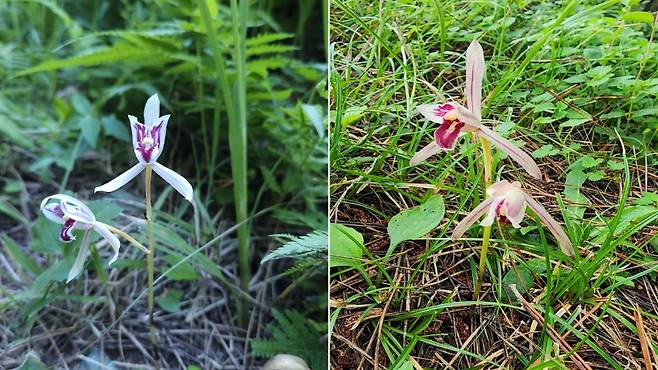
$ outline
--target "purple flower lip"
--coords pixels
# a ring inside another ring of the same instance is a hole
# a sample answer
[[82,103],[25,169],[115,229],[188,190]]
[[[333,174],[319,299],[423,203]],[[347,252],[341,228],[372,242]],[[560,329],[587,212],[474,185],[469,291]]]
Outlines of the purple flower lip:
[[455,146],[456,141],[461,131],[465,124],[458,119],[456,109],[450,104],[444,104],[436,107],[434,111],[437,116],[442,118],[443,120],[439,127],[435,130],[434,135],[436,144],[442,149],[452,150]]
[[136,139],[137,143],[136,153],[141,156],[142,160],[147,163],[151,163],[154,156],[159,152],[160,138],[160,132],[163,122],[162,121],[150,128],[146,127],[144,124],[137,122],[134,123],[135,130],[137,135]]
[[64,223],[59,235],[60,240],[66,243],[72,242],[75,238],[71,231],[75,225],[76,221],[72,219],[68,218]]

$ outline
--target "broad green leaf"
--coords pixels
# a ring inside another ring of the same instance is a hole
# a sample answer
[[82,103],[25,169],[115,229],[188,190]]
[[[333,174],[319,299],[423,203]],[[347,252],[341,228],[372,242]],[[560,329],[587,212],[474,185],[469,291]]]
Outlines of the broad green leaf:
[[605,174],[605,172],[601,170],[597,170],[588,174],[588,179],[591,181],[599,181],[604,178]]
[[86,203],[94,214],[97,220],[110,224],[113,224],[112,220],[120,214],[123,208],[116,203],[108,200],[96,200],[94,201],[88,202]]
[[592,168],[597,166],[603,162],[603,159],[597,158],[596,159],[588,155],[584,156],[581,160],[581,165],[585,168]]
[[545,260],[539,258],[528,260],[527,264],[523,264],[513,265],[509,271],[504,276],[502,282],[505,292],[510,299],[514,299],[514,295],[508,287],[512,284],[516,284],[518,290],[522,295],[526,291],[534,286],[534,275],[543,274],[546,270]]
[[[197,280],[199,276],[194,269],[191,264],[186,261],[176,267],[167,274],[167,277],[171,280]],[[168,262],[168,266],[164,266],[161,270],[163,273],[183,259],[184,258],[171,254],[163,257]]]
[[164,295],[159,296],[156,301],[161,308],[166,311],[170,313],[175,313],[180,311],[180,304],[182,296],[182,291],[173,289],[175,290],[170,290]]
[[61,225],[54,223],[41,214],[40,213],[38,219],[32,228],[33,240],[30,246],[33,251],[38,252],[47,252],[53,254],[60,254],[62,251],[63,243],[57,238],[61,229]]
[[352,228],[339,224],[332,224],[330,226],[330,267],[344,266],[355,267],[361,267],[362,263],[360,260],[361,256],[362,258],[364,241],[363,237],[359,232]]
[[437,227],[444,215],[445,209],[443,198],[441,195],[437,194],[431,197],[423,204],[403,211],[390,219],[387,230],[390,238],[390,245],[386,255],[390,255],[395,247],[401,242],[406,240],[415,239],[422,237]]
[[532,152],[532,157],[539,159],[539,158],[543,158],[547,156],[552,156],[556,155],[560,153],[560,149],[555,149],[553,145],[551,144],[547,144]]
[[612,160],[608,160],[607,162],[608,168],[609,168],[616,171],[623,170],[625,167],[624,163],[619,161]]
[[78,124],[81,130],[83,137],[92,148],[95,148],[100,131],[100,122],[92,116],[83,116],[78,119]]
[[107,135],[112,136],[122,141],[131,142],[131,134],[127,127],[127,124],[120,121],[114,116],[106,116],[102,118],[102,124],[104,131]]
[[82,116],[91,116],[93,113],[93,109],[88,99],[83,95],[79,93],[75,93],[72,97],[71,101],[74,108],[77,113]]
[[583,170],[579,166],[568,173],[566,179],[564,192],[566,200],[573,202],[573,205],[568,206],[568,210],[574,214],[578,218],[582,218],[584,214],[585,208],[581,205],[587,205],[591,203],[581,192],[582,186],[588,178],[588,175],[582,171]]
[[533,110],[534,113],[549,112],[553,112],[555,109],[555,105],[551,102],[546,102],[539,104],[534,107]]

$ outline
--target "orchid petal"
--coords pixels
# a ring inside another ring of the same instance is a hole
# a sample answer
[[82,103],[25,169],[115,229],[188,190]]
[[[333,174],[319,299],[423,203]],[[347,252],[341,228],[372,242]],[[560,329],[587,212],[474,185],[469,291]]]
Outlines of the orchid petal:
[[435,143],[442,149],[452,151],[456,145],[456,141],[460,135],[462,129],[465,125],[464,123],[458,120],[449,121],[445,120],[434,132]]
[[413,156],[409,162],[412,167],[417,165],[431,156],[436,154],[442,150],[436,143],[437,142],[433,141],[431,143],[424,147]]
[[117,260],[119,253],[120,246],[120,242],[118,238],[110,231],[106,224],[99,222],[95,222],[93,225],[94,230],[95,230],[105,238],[110,245],[114,250],[114,254],[107,265],[110,265]]
[[153,163],[153,170],[182,195],[187,200],[192,202],[193,198],[193,189],[190,183],[184,178],[181,175],[157,162]]
[[491,226],[496,219],[498,215],[498,210],[504,205],[505,201],[505,197],[497,197],[492,199],[493,201],[488,211],[486,216],[480,223],[481,226]]
[[169,114],[159,118],[158,126],[160,125],[158,136],[158,150],[153,155],[152,161],[155,162],[163,152],[165,143],[166,133],[168,121],[171,115]]
[[137,125],[142,124],[138,121],[137,117],[130,115],[128,115],[129,120],[130,122],[130,126],[132,135],[132,139],[133,149],[136,150],[138,149],[138,140]]
[[495,198],[487,198],[474,209],[466,216],[461,220],[454,230],[451,239],[455,240],[459,239],[471,225],[472,225],[489,209],[493,202]]
[[481,125],[479,117],[469,110],[461,105],[457,104],[453,104],[457,113],[458,120],[473,128],[479,128]]
[[485,71],[485,64],[483,51],[481,46],[477,40],[473,40],[466,51],[466,75],[465,92],[468,109],[480,119],[481,115],[482,83]]
[[509,141],[485,126],[480,126],[478,131],[497,147],[505,152],[532,176],[538,179],[541,179],[541,171],[535,161],[525,152]]
[[144,108],[144,124],[149,128],[155,124],[160,116],[160,103],[157,94],[153,94],[147,101]]
[[76,239],[75,235],[72,232],[73,229],[76,228],[76,224],[78,224],[78,222],[72,219],[69,219],[64,222],[59,234],[59,240],[65,243],[70,243]]
[[84,235],[81,243],[79,252],[73,265],[68,275],[67,279],[67,283],[73,280],[82,271],[85,262],[88,255],[89,249],[89,231],[86,231]]
[[443,114],[438,113],[443,104],[424,104],[416,107],[419,113],[420,113],[426,118],[432,122],[439,123],[443,123]]
[[490,186],[486,190],[486,194],[491,197],[503,196],[509,192],[514,185],[520,188],[520,184],[517,182],[511,183],[506,180],[500,180]]
[[[42,200],[40,207],[41,210],[48,219],[61,224],[65,221],[64,216],[74,219],[83,223],[89,223],[95,221],[95,217],[92,211],[84,203],[73,197],[63,194],[54,194],[56,195],[49,196]],[[57,205],[48,206],[48,203],[52,200],[60,201]],[[61,212],[61,215],[53,212],[59,207],[58,211]]]
[[120,175],[114,179],[103,185],[95,188],[93,192],[111,192],[117,190],[123,186],[139,174],[144,168],[144,164],[139,163],[134,166]]
[[518,187],[518,190],[509,192],[506,197],[506,201],[505,205],[506,209],[506,216],[514,228],[521,228],[520,223],[525,215],[526,205],[525,193]]
[[132,135],[133,147],[135,155],[139,162],[143,164],[147,164],[148,162],[144,157],[144,148],[142,144],[146,137],[148,128],[144,125],[136,120],[135,116],[129,116]]
[[[84,206],[84,208],[80,207],[76,205],[71,205],[66,202],[61,202],[60,205],[63,212],[65,216],[73,220],[77,221],[81,223],[88,224],[95,222],[95,217],[91,210]],[[87,228],[83,226],[82,228]]]
[[52,203],[49,205],[44,205],[42,201],[41,210],[45,217],[51,221],[61,224],[65,221],[63,218],[64,214],[59,203]]
[[525,194],[526,201],[528,205],[540,218],[544,224],[554,236],[558,242],[562,251],[569,256],[574,256],[574,250],[571,242],[559,223],[533,198],[529,195]]

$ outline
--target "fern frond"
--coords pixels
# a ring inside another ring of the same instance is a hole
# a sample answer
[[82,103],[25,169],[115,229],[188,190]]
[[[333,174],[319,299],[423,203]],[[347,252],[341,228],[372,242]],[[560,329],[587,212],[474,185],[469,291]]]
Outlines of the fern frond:
[[289,52],[298,50],[298,47],[292,45],[272,44],[266,44],[264,45],[258,45],[251,47],[247,47],[246,53],[247,57],[251,57],[260,55],[271,54],[281,54]]
[[246,40],[246,47],[268,44],[274,42],[293,38],[295,34],[285,33],[264,33],[250,38]]
[[271,236],[289,240],[284,245],[270,252],[262,259],[261,264],[270,260],[282,258],[293,258],[300,259],[305,258],[326,256],[328,249],[328,234],[323,231],[315,231],[306,235],[296,237],[285,234],[277,234]]

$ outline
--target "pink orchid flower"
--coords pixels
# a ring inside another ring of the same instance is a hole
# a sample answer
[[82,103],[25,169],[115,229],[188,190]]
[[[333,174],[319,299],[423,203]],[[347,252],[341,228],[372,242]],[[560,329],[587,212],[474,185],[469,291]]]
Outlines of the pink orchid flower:
[[505,180],[497,182],[488,188],[486,192],[488,197],[464,218],[455,228],[452,237],[453,240],[460,239],[467,229],[479,219],[482,215],[486,214],[486,216],[479,224],[483,226],[491,226],[496,218],[509,221],[514,228],[521,228],[520,224],[525,214],[527,205],[535,212],[557,240],[563,252],[568,255],[573,256],[574,252],[572,244],[568,237],[559,224],[535,199],[523,191],[519,182],[510,183]]
[[140,123],[135,116],[129,115],[134,150],[139,163],[112,180],[102,186],[96,187],[94,191],[111,192],[119,189],[135,177],[144,170],[146,166],[152,166],[153,170],[182,195],[187,200],[191,202],[193,198],[193,189],[190,183],[179,174],[157,162],[164,148],[167,124],[170,114],[164,116],[160,116],[160,103],[157,94],[153,94],[147,101],[144,110],[144,124]]
[[529,155],[506,139],[502,137],[489,128],[481,124],[482,84],[485,71],[485,65],[483,51],[478,41],[474,40],[469,46],[466,52],[466,75],[465,92],[467,108],[455,102],[448,102],[440,104],[431,104],[421,105],[416,108],[425,118],[440,125],[434,132],[434,140],[414,155],[410,162],[412,166],[416,165],[433,155],[441,151],[450,151],[454,149],[457,138],[466,132],[473,132],[482,136],[507,154],[516,161],[532,176],[541,179],[541,172],[537,164]]
[[91,210],[82,202],[70,196],[63,194],[56,194],[43,199],[40,208],[42,213],[50,220],[62,225],[62,229],[59,233],[59,238],[62,242],[69,243],[77,239],[71,230],[78,229],[85,230],[79,252],[74,263],[72,268],[68,274],[67,283],[74,279],[82,270],[85,261],[89,253],[89,234],[92,229],[99,233],[109,244],[114,250],[114,256],[109,260],[109,265],[116,261],[118,257],[120,245],[119,239],[110,231],[110,226],[96,220],[95,216]]

